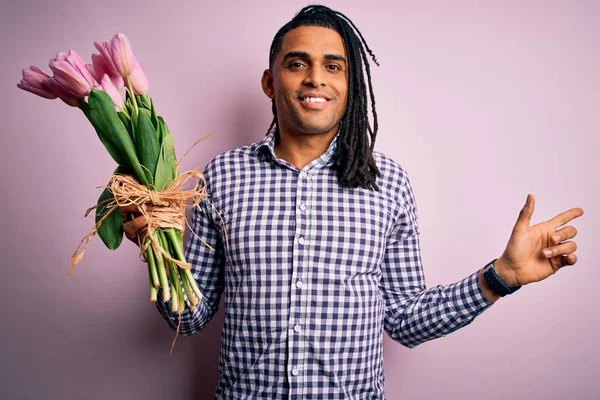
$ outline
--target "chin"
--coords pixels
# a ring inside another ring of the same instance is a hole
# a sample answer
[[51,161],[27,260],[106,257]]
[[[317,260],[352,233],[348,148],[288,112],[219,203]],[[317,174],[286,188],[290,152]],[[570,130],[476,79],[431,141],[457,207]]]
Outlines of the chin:
[[328,133],[334,129],[338,126],[339,122],[338,122],[331,124],[332,123],[326,124],[318,124],[310,123],[300,124],[298,127],[298,131],[313,135],[324,134]]

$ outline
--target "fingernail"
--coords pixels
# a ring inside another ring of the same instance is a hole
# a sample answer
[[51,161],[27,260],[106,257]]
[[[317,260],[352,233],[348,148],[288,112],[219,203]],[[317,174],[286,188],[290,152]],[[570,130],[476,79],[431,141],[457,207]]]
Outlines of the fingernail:
[[543,251],[545,252],[544,253],[545,257],[547,257],[551,256],[552,252],[551,250],[547,249]]
[[560,237],[559,235],[555,235],[552,237],[555,242],[559,242],[560,241]]

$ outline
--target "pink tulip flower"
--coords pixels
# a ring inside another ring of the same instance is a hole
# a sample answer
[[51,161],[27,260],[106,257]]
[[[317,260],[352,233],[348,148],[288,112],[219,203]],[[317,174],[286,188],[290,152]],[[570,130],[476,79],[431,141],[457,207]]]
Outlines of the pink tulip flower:
[[105,92],[109,95],[115,105],[117,111],[122,111],[124,108],[124,100],[120,90],[115,86],[112,80],[108,74],[106,74],[101,78],[100,86],[95,88]]
[[119,32],[118,34],[114,35],[111,41],[111,49],[112,59],[116,69],[124,77],[129,77],[134,68],[136,60],[129,42],[127,36]]
[[87,68],[85,63],[75,51],[71,49],[68,54],[63,52],[57,54],[57,56],[49,62],[49,66],[54,73],[54,79],[70,92],[77,97],[82,97],[87,96],[94,86],[94,80]]
[[111,48],[111,41],[105,41],[103,42],[94,42],[94,45],[101,55],[102,56],[109,75],[117,76],[121,76],[117,70],[112,59]]
[[94,46],[98,49],[106,61],[111,74],[118,75],[124,77],[129,77],[135,66],[135,62],[136,60],[128,39],[123,33],[116,33],[110,41],[98,42],[94,42]]
[[141,95],[145,95],[148,91],[148,80],[140,64],[139,64],[136,59],[134,68],[130,76],[131,83],[135,94]]
[[52,77],[41,70],[41,69],[35,66],[30,66],[30,68],[22,70],[23,79],[17,85],[17,87],[48,99],[54,99],[58,97],[45,82]]
[[62,85],[54,78],[51,78],[44,82],[63,102],[70,106],[74,107],[78,107],[80,98],[73,94]]
[[113,83],[119,91],[124,87],[124,79],[119,75],[115,75],[112,71],[104,57],[100,54],[92,54],[92,64],[88,64],[86,65],[89,71],[95,80],[100,83],[102,78],[105,74],[109,76]]

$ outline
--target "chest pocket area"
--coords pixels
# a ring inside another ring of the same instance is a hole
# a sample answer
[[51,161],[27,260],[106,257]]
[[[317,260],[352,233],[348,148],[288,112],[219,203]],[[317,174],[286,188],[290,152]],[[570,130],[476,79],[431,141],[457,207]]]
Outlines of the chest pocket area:
[[342,273],[345,278],[352,278],[358,275],[369,275],[380,276],[379,266],[384,254],[386,241],[385,237],[390,220],[386,209],[378,203],[377,199],[361,196],[361,193],[355,193],[349,200],[339,202],[332,207],[322,210],[316,217],[316,226],[314,232],[316,251],[320,256],[321,265],[325,268],[335,268],[337,274]]

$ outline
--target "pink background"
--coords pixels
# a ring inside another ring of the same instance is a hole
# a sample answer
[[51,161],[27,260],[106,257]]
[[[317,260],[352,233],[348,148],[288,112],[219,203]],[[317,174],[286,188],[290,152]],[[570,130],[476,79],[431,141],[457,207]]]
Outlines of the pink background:
[[[528,192],[536,196],[534,224],[572,207],[581,206],[587,213],[576,222],[579,263],[496,304],[465,329],[410,350],[385,337],[386,392],[389,399],[598,399],[600,360],[598,309],[599,265],[592,249],[598,238],[592,228],[599,225],[600,5],[597,1],[346,1],[324,2],[348,15],[360,28],[383,65],[372,69],[381,130],[376,147],[398,161],[409,172],[417,201],[422,233],[422,255],[428,286],[460,280],[501,254]],[[137,249],[129,242],[113,254],[96,237],[70,280],[65,279],[72,252],[94,222],[82,213],[95,202],[115,165],[78,109],[35,97],[16,88],[22,68],[35,64],[47,70],[47,61],[58,52],[74,48],[89,61],[94,41],[109,39],[115,32],[126,32],[150,80],[150,93],[173,133],[180,156],[200,137],[214,130],[215,135],[201,143],[185,160],[183,169],[202,168],[215,154],[262,138],[271,120],[270,104],[258,85],[273,34],[307,2],[291,1],[146,2],[112,1],[4,2],[0,10],[2,57],[0,80],[3,144],[1,148],[2,187],[2,306],[0,398],[7,399],[210,399],[217,381],[217,359],[223,311],[198,335],[177,340],[173,358],[168,353],[174,334],[150,302],[146,268],[137,258]]]

